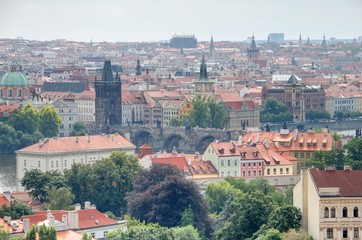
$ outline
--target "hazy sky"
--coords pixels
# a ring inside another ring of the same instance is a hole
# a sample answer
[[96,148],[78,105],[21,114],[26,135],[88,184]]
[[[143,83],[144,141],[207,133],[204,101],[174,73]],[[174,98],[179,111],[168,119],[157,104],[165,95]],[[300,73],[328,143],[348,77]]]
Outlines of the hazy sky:
[[268,33],[275,32],[284,32],[286,39],[298,39],[300,32],[303,38],[321,39],[325,32],[326,37],[351,38],[362,36],[362,0],[96,0],[0,0],[0,38],[13,38],[21,36],[27,39],[47,40],[60,39],[83,41],[113,41],[150,41],[167,40],[175,33],[195,34],[199,40],[209,40],[212,33],[215,41],[224,40],[232,40],[237,41],[244,40],[254,32],[256,39],[267,39]]

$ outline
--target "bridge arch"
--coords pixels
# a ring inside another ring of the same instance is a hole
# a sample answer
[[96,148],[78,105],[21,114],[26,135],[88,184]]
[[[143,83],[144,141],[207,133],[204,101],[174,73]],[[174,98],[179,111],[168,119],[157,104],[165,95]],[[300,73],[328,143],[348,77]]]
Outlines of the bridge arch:
[[149,144],[151,144],[152,136],[151,132],[143,130],[141,130],[134,135],[132,139],[132,143],[136,145],[137,148],[141,146],[146,143]]
[[199,140],[196,146],[196,149],[195,150],[201,153],[203,153],[205,151],[209,144],[215,140],[215,137],[210,135],[206,136],[205,136]]
[[178,152],[183,151],[185,148],[186,142],[184,138],[179,134],[175,133],[177,134],[172,134],[170,135],[164,140],[163,149],[164,150],[168,152],[170,152],[173,150],[174,146]]

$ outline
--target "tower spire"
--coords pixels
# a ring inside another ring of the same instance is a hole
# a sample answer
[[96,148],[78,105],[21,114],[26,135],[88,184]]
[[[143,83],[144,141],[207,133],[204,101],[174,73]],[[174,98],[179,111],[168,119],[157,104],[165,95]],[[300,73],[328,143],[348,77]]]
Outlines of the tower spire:
[[141,70],[140,61],[138,58],[137,62],[136,71],[136,75],[139,76],[142,74]]
[[202,81],[207,81],[208,79],[207,71],[207,67],[205,62],[204,53],[202,59],[200,66],[200,73],[199,80]]
[[325,47],[323,48],[327,47],[327,44],[325,38],[325,33],[323,36],[322,47]]
[[213,36],[214,35],[211,35],[210,46],[209,45],[209,50],[211,50],[211,51],[215,49],[214,45]]

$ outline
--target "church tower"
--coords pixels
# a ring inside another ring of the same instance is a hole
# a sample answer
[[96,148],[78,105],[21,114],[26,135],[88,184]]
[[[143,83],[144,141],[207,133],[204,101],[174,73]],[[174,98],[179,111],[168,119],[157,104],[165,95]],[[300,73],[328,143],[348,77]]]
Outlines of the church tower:
[[211,36],[210,45],[209,46],[209,50],[210,54],[208,55],[212,56],[213,49],[214,50],[215,50],[214,41],[213,40],[213,36]]
[[94,82],[95,89],[96,93],[95,105],[96,115],[96,122],[97,128],[104,129],[108,130],[110,126],[121,125],[122,123],[122,117],[121,94],[121,81],[117,71],[115,78],[113,76],[111,63],[108,59],[104,62],[104,66],[102,74],[102,79]]
[[253,34],[251,43],[250,48],[247,49],[247,54],[249,62],[250,61],[258,60],[259,56],[259,50],[256,46],[254,35]]
[[141,69],[140,61],[138,58],[137,62],[136,71],[136,75],[139,76],[142,74]]
[[206,66],[204,55],[203,56],[200,66],[200,72],[199,79],[195,81],[194,82],[194,94],[197,95],[199,94],[211,96],[213,93],[213,86],[214,82],[213,82],[208,79],[207,68],[207,64]]
[[321,45],[324,49],[325,47],[326,49],[327,45],[325,38],[325,35],[324,33],[323,40]]

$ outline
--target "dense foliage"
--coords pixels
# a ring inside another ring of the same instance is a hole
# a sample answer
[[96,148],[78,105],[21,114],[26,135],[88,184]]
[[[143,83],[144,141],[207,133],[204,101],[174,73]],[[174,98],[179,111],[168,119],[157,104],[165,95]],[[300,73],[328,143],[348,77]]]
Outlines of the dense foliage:
[[140,171],[134,182],[134,190],[127,196],[128,204],[128,212],[131,216],[147,223],[157,223],[163,227],[173,227],[181,225],[182,221],[185,222],[186,216],[182,217],[185,210],[192,211],[194,226],[207,237],[211,236],[212,231],[206,203],[194,183],[185,179],[180,171],[175,167],[168,164],[155,164],[149,169]]
[[18,219],[24,215],[31,215],[32,213],[31,209],[26,205],[22,203],[14,201],[11,201],[10,205],[3,204],[0,208],[0,218],[4,218],[5,216],[9,216],[13,219]]
[[315,167],[323,170],[326,166],[334,166],[339,170],[343,169],[343,167],[347,165],[352,166],[353,169],[362,169],[362,138],[356,138],[346,144],[342,149],[334,149],[330,151],[317,151],[311,159],[306,162],[306,166],[311,167]]
[[195,228],[191,226],[167,228],[166,227],[162,227],[157,224],[153,223],[147,224],[134,219],[128,218],[127,221],[127,229],[125,230],[121,228],[108,234],[107,235],[107,239],[112,240],[116,240],[120,239],[125,240],[143,240],[147,239],[164,240],[201,240],[200,236]]
[[[285,196],[277,192],[275,187],[269,185],[265,179],[256,179],[247,184],[244,179],[226,178],[224,182],[218,183],[211,183],[206,192],[206,200],[210,206],[215,215],[215,221],[216,239],[224,240],[229,239],[247,239],[249,238],[256,239],[267,234],[273,234],[287,231],[292,228],[300,228],[301,212],[294,207],[290,205],[291,199],[290,193]],[[263,239],[270,239],[268,238],[260,238]]]
[[306,120],[327,120],[331,118],[330,113],[325,110],[320,111],[318,110],[310,110],[306,112]]
[[53,227],[49,227],[44,225],[42,225],[38,228],[37,229],[35,225],[32,225],[26,234],[25,239],[28,240],[38,240],[36,239],[43,240],[57,240],[56,231],[57,230]]
[[341,120],[350,118],[354,119],[352,118],[357,118],[362,116],[362,112],[354,111],[335,111],[334,114],[333,118],[337,120]]
[[60,126],[62,122],[61,118],[60,117],[54,107],[50,105],[48,105],[43,107],[40,113],[40,118],[39,125],[40,125],[39,129],[41,133],[42,133],[44,137],[53,137],[58,135],[59,133]]
[[285,104],[277,100],[273,97],[269,97],[264,100],[260,114],[260,122],[263,123],[269,123],[267,122],[274,123],[281,123],[286,122],[293,121],[293,117],[292,113],[288,110]]
[[85,124],[83,123],[85,122],[75,122],[73,126],[73,129],[71,133],[69,134],[72,136],[85,136],[88,132],[88,131]]
[[227,111],[225,106],[221,103],[216,101],[212,98],[207,98],[201,95],[196,95],[192,100],[192,108],[190,112],[189,116],[185,116],[181,119],[173,119],[170,124],[173,126],[190,126],[195,127],[197,126],[203,128],[224,128],[225,124],[225,119]]

